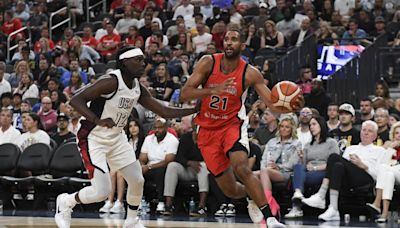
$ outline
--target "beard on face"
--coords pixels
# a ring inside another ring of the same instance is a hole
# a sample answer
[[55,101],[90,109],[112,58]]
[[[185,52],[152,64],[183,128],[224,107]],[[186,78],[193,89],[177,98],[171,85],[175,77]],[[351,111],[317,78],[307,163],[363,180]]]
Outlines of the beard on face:
[[227,54],[226,49],[225,47],[224,54],[227,59],[234,59],[238,57],[238,55],[239,57],[241,53],[240,49],[234,49],[233,47],[232,51],[234,51],[230,54]]
[[167,131],[163,131],[165,132],[159,133],[156,132],[155,134],[157,138],[158,141],[162,141],[165,137],[167,133]]

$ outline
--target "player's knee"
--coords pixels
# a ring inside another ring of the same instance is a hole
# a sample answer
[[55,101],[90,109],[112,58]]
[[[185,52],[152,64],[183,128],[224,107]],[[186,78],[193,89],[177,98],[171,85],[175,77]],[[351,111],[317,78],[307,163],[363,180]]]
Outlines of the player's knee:
[[109,185],[105,185],[100,188],[96,189],[98,201],[104,201],[108,196],[111,192],[112,191],[112,187]]

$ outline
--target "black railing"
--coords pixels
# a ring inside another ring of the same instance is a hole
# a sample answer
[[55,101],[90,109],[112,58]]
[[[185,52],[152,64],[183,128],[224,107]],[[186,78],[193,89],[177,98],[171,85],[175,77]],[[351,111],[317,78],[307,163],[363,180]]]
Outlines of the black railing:
[[380,78],[378,66],[378,52],[379,48],[387,44],[387,38],[385,34],[378,37],[371,45],[367,46],[359,56],[353,59],[332,75],[327,82],[327,91],[331,96],[332,101],[339,103],[347,102],[352,104],[358,106],[360,100],[365,97],[373,93],[374,85],[378,78]]

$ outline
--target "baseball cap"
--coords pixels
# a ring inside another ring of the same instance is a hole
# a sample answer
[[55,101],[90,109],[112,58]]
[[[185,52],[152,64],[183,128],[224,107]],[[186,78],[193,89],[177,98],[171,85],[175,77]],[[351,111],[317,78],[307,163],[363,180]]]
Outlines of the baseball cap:
[[380,22],[385,23],[385,19],[381,16],[379,16],[375,18],[375,23],[376,23]]
[[61,119],[68,121],[69,119],[68,115],[67,115],[64,113],[59,113],[57,117],[57,121],[59,121]]
[[174,50],[180,50],[184,47],[180,44],[178,44],[174,46],[171,48]]
[[341,112],[339,111],[344,111],[348,112],[354,116],[355,116],[355,111],[354,107],[351,104],[345,103],[341,105],[340,106],[338,111]]
[[259,6],[259,8],[268,8],[268,5],[265,3],[260,3]]

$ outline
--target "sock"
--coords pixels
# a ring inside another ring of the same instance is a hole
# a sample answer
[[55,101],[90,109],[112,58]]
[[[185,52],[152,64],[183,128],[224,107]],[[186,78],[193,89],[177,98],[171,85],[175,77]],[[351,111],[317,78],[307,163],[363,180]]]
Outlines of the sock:
[[330,189],[330,206],[334,208],[336,210],[338,210],[338,200],[339,194],[338,190],[336,190]]
[[128,204],[127,218],[125,219],[135,219],[137,216],[137,212],[138,206],[133,206]]
[[260,206],[260,210],[264,216],[264,218],[265,220],[270,217],[274,217],[271,212],[269,205],[267,205],[269,204],[265,205],[261,207]]
[[325,199],[328,188],[328,185],[323,183],[322,184],[318,192],[317,193],[320,197],[321,199]]
[[66,200],[66,204],[70,207],[72,208],[78,203],[75,198],[75,195],[79,193],[80,192],[76,192],[72,194],[68,194],[65,198]]

